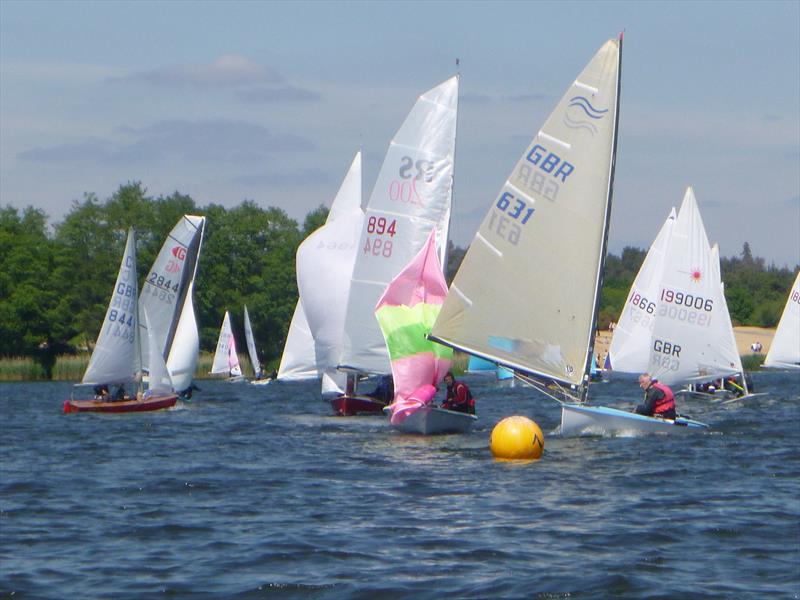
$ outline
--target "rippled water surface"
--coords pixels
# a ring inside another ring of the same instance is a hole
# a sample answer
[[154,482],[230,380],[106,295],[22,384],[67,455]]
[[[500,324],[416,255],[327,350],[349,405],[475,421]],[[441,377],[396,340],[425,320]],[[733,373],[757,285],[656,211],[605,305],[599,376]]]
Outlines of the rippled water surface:
[[[0,596],[19,598],[242,598],[443,597],[494,598],[689,598],[798,598],[800,589],[800,376],[781,372],[755,374],[756,386],[768,395],[730,406],[683,403],[678,409],[713,425],[713,432],[674,437],[561,439],[552,433],[561,418],[557,405],[523,388],[501,389],[477,379],[467,379],[478,399],[479,425],[469,434],[432,437],[409,436],[390,431],[382,417],[336,418],[317,397],[312,384],[274,384],[267,387],[200,381],[201,392],[171,411],[122,415],[60,414],[70,384],[0,384]],[[495,462],[487,449],[490,430],[502,417],[516,413],[534,418],[547,434],[544,459],[531,463]],[[592,401],[626,408],[640,399],[634,380],[592,385]]]

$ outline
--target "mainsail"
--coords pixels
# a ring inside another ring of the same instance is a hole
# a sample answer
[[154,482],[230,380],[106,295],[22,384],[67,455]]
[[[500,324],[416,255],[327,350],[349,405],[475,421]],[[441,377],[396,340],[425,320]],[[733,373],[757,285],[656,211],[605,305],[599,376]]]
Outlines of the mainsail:
[[[205,217],[186,215],[173,227],[145,279],[139,301],[139,322],[143,364],[149,364],[148,353],[155,349],[182,374],[173,372],[177,389],[186,389],[177,380],[177,375],[182,375],[184,379],[192,361],[175,359],[170,362],[170,355],[174,347],[185,358],[193,358],[195,365],[199,348],[199,340],[194,322],[194,332],[189,331],[194,320],[193,306],[190,299],[187,303],[186,297],[191,291],[202,242]],[[145,309],[148,314],[148,318],[154,334],[152,338],[156,347],[152,349],[147,325],[143,315]],[[181,336],[177,335],[183,311],[188,311],[185,324]],[[191,383],[192,372],[188,377],[188,383]]]
[[728,334],[724,329],[731,327],[726,307],[721,285],[718,255],[712,253],[692,189],[689,186],[672,229],[671,239],[665,260],[657,297],[650,355],[650,374],[667,385],[708,381],[737,372],[735,346],[732,353],[726,342]]
[[423,247],[432,229],[436,229],[440,262],[445,265],[444,256],[447,240],[452,197],[458,90],[457,75],[421,95],[390,144],[367,207],[349,294],[340,369],[371,373],[388,373],[390,369],[389,358],[383,338],[372,313],[377,301],[389,282]]
[[653,327],[663,267],[676,213],[673,207],[668,218],[662,226],[647,254],[632,285],[623,310],[615,327],[606,363],[612,370],[631,373],[643,373],[648,371]]
[[364,213],[361,207],[361,153],[357,152],[333,202],[325,224],[308,236],[298,248],[296,259],[297,281],[301,304],[314,342],[315,364],[323,379],[323,392],[343,392],[345,374],[336,370],[340,359],[349,291],[353,269],[359,247],[358,242],[364,220]]
[[431,230],[428,241],[408,265],[391,281],[375,307],[375,315],[385,340],[390,358],[395,392],[393,407],[393,420],[398,410],[405,414],[416,406],[406,406],[410,401],[417,406],[422,405],[412,399],[421,386],[436,386],[442,380],[452,364],[453,354],[452,349],[426,339],[447,295],[447,286],[437,255],[435,230]]
[[229,312],[226,310],[220,332],[211,371],[212,374],[226,374],[236,378],[241,375],[241,370],[231,325]]
[[199,354],[199,334],[193,304],[193,295],[194,283],[192,279],[189,284],[172,344],[166,364],[174,388],[179,391],[187,390],[191,385],[196,371]]
[[133,380],[141,369],[140,347],[137,323],[137,282],[135,236],[132,227],[128,232],[126,244],[111,299],[89,363],[82,380],[83,384],[96,384],[119,383]]
[[248,311],[246,304],[244,307],[244,325],[246,341],[249,355],[256,379],[261,372],[261,366],[258,357],[253,333]]
[[800,369],[800,272],[795,280],[765,360],[764,366],[771,367]]
[[[588,382],[589,361],[592,351],[613,184],[620,81],[621,40],[611,40],[604,44],[570,87],[523,154],[491,206],[462,263],[431,335],[435,340],[510,367],[516,371],[575,386]],[[585,397],[586,384],[580,394]]]

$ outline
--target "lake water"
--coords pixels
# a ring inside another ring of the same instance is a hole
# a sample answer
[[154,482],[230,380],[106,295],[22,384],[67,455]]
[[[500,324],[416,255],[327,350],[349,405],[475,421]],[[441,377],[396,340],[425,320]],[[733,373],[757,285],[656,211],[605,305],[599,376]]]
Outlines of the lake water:
[[[464,435],[421,437],[395,433],[380,417],[334,418],[311,384],[274,384],[265,387],[204,381],[193,399],[170,411],[123,415],[61,414],[61,404],[72,386],[64,383],[0,384],[1,445],[0,510],[0,596],[19,598],[443,598],[798,598],[800,592],[800,379],[797,374],[766,372],[754,374],[757,389],[769,393],[742,405],[679,404],[679,410],[713,425],[710,433],[671,437],[561,439],[552,434],[561,416],[556,404],[522,387],[503,389],[469,377],[480,415],[476,430]],[[543,460],[523,464],[494,461],[487,446],[491,429],[504,415],[529,415],[546,431]],[[633,379],[592,385],[593,402],[629,408],[641,395]]]

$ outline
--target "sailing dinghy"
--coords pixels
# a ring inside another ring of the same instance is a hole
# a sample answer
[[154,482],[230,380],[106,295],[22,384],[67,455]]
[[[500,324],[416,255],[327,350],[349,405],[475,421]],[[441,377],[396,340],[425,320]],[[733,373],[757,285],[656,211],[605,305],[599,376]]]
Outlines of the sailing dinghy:
[[244,380],[239,360],[231,325],[229,312],[226,310],[220,331],[210,374],[225,374],[230,382],[240,382]]
[[[199,356],[199,334],[193,304],[193,289],[204,234],[205,216],[184,215],[169,233],[144,281],[139,302],[139,325],[141,332],[143,365],[149,365],[150,352],[159,352],[164,359],[174,386],[182,396],[190,396],[195,372]],[[149,331],[148,321],[152,325],[153,336]],[[146,310],[149,319],[143,318]]]
[[562,405],[561,435],[579,435],[601,425],[604,433],[688,430],[676,422],[620,411],[608,420],[609,408],[587,406],[590,372],[613,188],[618,121],[622,37],[606,42],[570,87],[528,147],[493,202],[462,263],[432,331],[431,339],[513,369],[517,375]]
[[374,307],[388,284],[417,254],[425,244],[432,229],[436,231],[440,264],[446,264],[445,258],[452,199],[459,77],[454,76],[420,96],[391,142],[369,200],[357,248],[357,255],[350,284],[341,353],[337,367],[348,374],[345,394],[331,401],[334,411],[341,415],[380,413],[386,403],[357,393],[356,384],[362,375],[386,375],[392,371],[386,345],[373,313]]
[[395,392],[394,401],[383,410],[389,413],[391,426],[408,433],[432,434],[469,431],[476,419],[475,415],[439,408],[432,403],[437,387],[451,367],[454,350],[426,339],[447,295],[447,285],[437,255],[435,230],[431,230],[427,243],[405,268],[390,282],[375,308],[375,315],[383,334],[390,358]]
[[107,393],[92,400],[66,400],[63,405],[63,412],[130,412],[151,411],[172,407],[179,397],[172,391],[172,385],[164,362],[160,355],[154,355],[150,367],[151,376],[148,392],[142,390],[142,364],[140,330],[137,320],[137,300],[138,294],[135,241],[134,230],[130,229],[115,285],[100,332],[87,368],[80,385],[92,385],[104,388],[108,392],[108,385],[137,385],[135,396],[113,401]]
[[254,379],[249,383],[256,385],[268,385],[272,379],[263,377],[261,366],[258,356],[251,324],[247,307],[245,304],[244,309],[244,325],[246,341],[248,352],[254,373]]
[[799,272],[792,287],[777,328],[769,349],[764,363],[764,367],[778,368],[795,370],[800,369],[800,272]]

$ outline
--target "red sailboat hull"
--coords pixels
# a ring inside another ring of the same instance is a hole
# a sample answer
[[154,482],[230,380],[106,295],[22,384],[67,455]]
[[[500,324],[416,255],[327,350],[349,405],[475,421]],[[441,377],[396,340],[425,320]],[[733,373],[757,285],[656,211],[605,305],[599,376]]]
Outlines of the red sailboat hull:
[[366,414],[382,414],[382,411],[386,404],[371,397],[361,396],[339,396],[331,400],[331,403],[335,413],[340,416],[352,416]]
[[64,413],[81,412],[92,412],[113,413],[134,412],[153,411],[173,407],[179,397],[174,394],[167,395],[153,396],[140,400],[133,399],[129,400],[108,402],[109,401],[85,400],[65,400],[63,406]]

